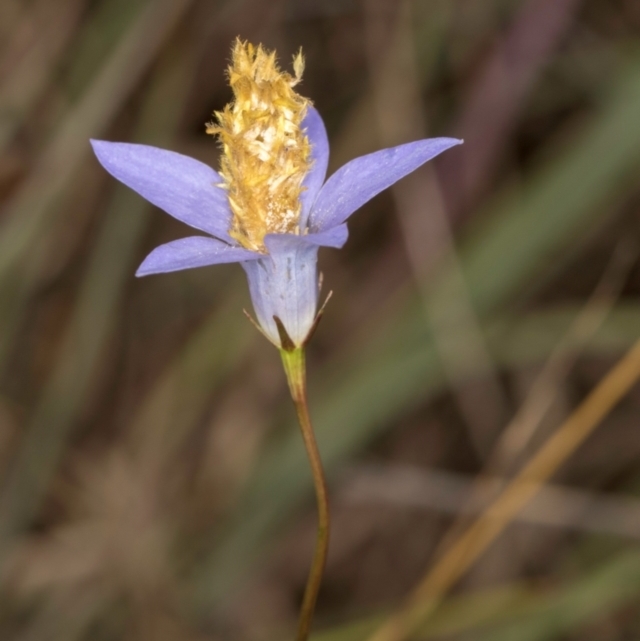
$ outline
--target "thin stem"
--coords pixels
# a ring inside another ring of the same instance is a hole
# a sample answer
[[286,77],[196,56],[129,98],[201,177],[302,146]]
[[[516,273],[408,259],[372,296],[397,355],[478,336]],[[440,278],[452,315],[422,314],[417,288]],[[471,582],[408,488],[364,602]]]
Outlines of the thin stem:
[[326,483],[320,455],[309,414],[307,399],[306,384],[305,354],[303,348],[296,348],[290,351],[281,350],[281,355],[291,394],[296,410],[304,443],[310,464],[316,493],[318,513],[318,527],[315,551],[306,586],[300,614],[296,641],[307,641],[328,553],[330,518]]

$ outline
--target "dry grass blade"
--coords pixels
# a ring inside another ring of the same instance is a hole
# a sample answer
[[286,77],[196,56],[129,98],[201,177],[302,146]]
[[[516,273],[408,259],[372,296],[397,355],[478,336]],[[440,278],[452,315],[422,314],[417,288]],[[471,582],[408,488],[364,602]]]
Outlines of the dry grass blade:
[[[488,504],[508,482],[501,485],[494,482],[496,478],[509,476],[533,439],[556,397],[561,381],[567,377],[578,356],[602,326],[618,298],[626,277],[637,256],[637,247],[633,241],[625,240],[619,243],[605,271],[588,301],[576,316],[549,356],[520,408],[501,433],[476,480],[467,500],[466,508],[474,504],[479,506]],[[467,522],[464,517],[456,521],[439,543],[439,549],[444,550],[463,531]],[[462,508],[461,515],[466,511]]]
[[[491,440],[506,414],[507,403],[475,312],[469,298],[468,286],[456,251],[444,201],[433,166],[425,166],[391,188],[402,230],[404,243],[412,270],[418,285],[425,321],[431,330],[438,356],[460,411],[464,418],[475,446],[481,456],[486,457]],[[375,110],[383,144],[390,147],[404,141],[427,137],[418,71],[416,67],[411,25],[411,6],[406,1],[400,5],[389,35],[388,17],[383,13],[379,0],[370,0],[367,4],[367,28],[370,64],[374,73],[374,90]],[[452,289],[446,298],[435,296],[430,285],[435,269],[444,263],[451,277]],[[459,381],[467,377],[470,369],[483,372],[482,378],[476,378],[474,386],[460,386]],[[380,41],[390,40],[385,61],[381,65],[377,59]],[[481,398],[483,412],[477,412],[478,402]]]
[[150,459],[156,459],[160,465],[179,448],[184,439],[198,422],[214,389],[243,358],[245,350],[254,343],[256,336],[249,325],[237,322],[238,312],[242,303],[237,293],[240,288],[231,285],[225,297],[210,316],[192,336],[173,362],[166,369],[146,396],[132,420],[129,428],[128,441],[132,450],[149,464]]
[[[455,515],[474,516],[482,514],[487,502],[475,495],[477,481],[471,477],[439,470],[398,464],[381,466],[359,465],[349,470],[344,487],[337,498],[352,507],[385,505],[401,509],[418,509],[435,511]],[[515,518],[519,522],[578,531],[612,535],[633,540],[640,540],[640,500],[630,497],[607,493],[583,491],[560,485],[546,484]],[[483,485],[488,492],[496,494],[506,485],[507,480],[495,477],[483,478]]]
[[[56,364],[38,402],[0,496],[0,540],[7,542],[27,525],[37,509],[66,446],[69,437],[102,363],[103,352],[116,322],[125,284],[132,275],[133,268],[132,259],[147,224],[150,209],[147,203],[124,187],[118,186],[106,215],[98,240],[79,291],[78,300],[62,340]],[[147,142],[154,140],[161,143],[170,138],[183,111],[184,100],[170,100],[174,96],[185,96],[191,79],[188,70],[192,68],[191,49],[184,48],[177,54],[172,50],[160,66],[161,72],[152,84],[143,106],[136,137]]]
[[546,442],[499,496],[473,524],[450,547],[414,590],[406,604],[370,637],[370,641],[401,641],[418,628],[436,609],[440,599],[491,544],[513,519],[516,515],[540,490],[545,482],[557,471],[560,466],[593,431],[603,419],[640,378],[640,340],[631,349],[606,376],[584,401]]
[[6,46],[5,39],[9,39],[10,35],[24,13],[24,3],[20,2],[20,0],[4,0],[0,5],[0,46]]
[[[472,639],[534,641],[546,641],[579,624],[636,600],[639,592],[640,558],[638,551],[633,549],[621,553],[569,583],[552,587],[532,586],[520,582],[503,584],[494,588],[478,590],[448,598],[429,621],[418,630],[419,639],[440,639],[469,634]],[[383,620],[380,614],[367,619],[359,620],[326,630],[313,636],[314,641],[352,641],[365,638]]]
[[97,134],[110,122],[117,110],[138,84],[142,76],[156,57],[167,36],[175,26],[191,3],[191,0],[162,0],[148,4],[77,106],[71,111],[10,204],[6,207],[0,238],[0,276],[4,281],[17,266],[19,259],[25,255],[36,239],[47,233],[49,228],[47,217],[51,204],[75,175],[79,165],[89,152],[88,138]]
[[486,188],[520,115],[524,101],[544,68],[550,61],[550,55],[572,25],[581,0],[531,0],[522,3],[504,36],[499,39],[472,87],[455,131],[456,135],[466,141],[457,158],[443,157],[443,187],[452,215],[457,218],[468,209],[469,204]]
[[45,87],[50,83],[55,69],[70,40],[73,36],[83,8],[83,0],[67,0],[55,4],[45,0],[34,4],[17,29],[0,62],[0,149],[4,148],[12,138]]
[[502,433],[486,466],[489,474],[495,471],[503,470],[515,461],[531,441],[545,414],[553,402],[560,380],[567,375],[578,355],[602,325],[618,298],[630,269],[637,258],[638,249],[634,242],[627,239],[619,243],[604,273],[590,298],[548,359],[517,414]]

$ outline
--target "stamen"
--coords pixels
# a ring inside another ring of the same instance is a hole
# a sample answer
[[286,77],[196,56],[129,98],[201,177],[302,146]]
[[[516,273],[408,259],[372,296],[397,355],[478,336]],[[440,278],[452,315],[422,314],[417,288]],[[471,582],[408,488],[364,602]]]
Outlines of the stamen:
[[302,182],[311,165],[310,143],[301,126],[310,101],[294,91],[293,87],[300,82],[305,67],[301,50],[294,58],[293,65],[294,76],[279,70],[274,53],[237,39],[232,50],[232,61],[228,71],[229,80],[234,96],[234,100],[221,111],[214,114],[216,121],[207,125],[207,133],[217,135],[222,145],[221,175],[228,193],[233,219],[230,235],[242,245],[253,250],[264,251],[264,235],[271,233],[297,233],[301,206]]

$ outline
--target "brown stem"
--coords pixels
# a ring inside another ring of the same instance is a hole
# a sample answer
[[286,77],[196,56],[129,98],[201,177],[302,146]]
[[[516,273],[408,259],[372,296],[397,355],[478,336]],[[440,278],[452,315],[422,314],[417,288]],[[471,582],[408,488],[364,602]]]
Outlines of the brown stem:
[[318,527],[315,551],[306,586],[300,613],[298,631],[295,641],[307,641],[309,633],[326,561],[328,548],[330,520],[327,490],[323,468],[308,409],[306,386],[305,354],[303,348],[296,348],[290,351],[281,349],[281,355],[291,394],[296,410],[304,443],[311,468],[316,493],[318,512]]

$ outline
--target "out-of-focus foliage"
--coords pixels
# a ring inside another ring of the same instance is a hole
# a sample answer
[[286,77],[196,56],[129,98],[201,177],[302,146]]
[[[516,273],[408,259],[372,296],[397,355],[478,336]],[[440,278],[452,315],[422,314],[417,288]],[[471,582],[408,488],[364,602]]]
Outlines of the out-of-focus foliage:
[[[307,65],[302,88],[326,119],[332,145],[331,170],[357,155],[423,136],[461,136],[466,143],[369,203],[350,223],[351,238],[344,251],[322,250],[325,289],[335,291],[309,350],[311,408],[330,481],[335,520],[330,557],[317,617],[318,639],[348,641],[364,640],[397,607],[447,546],[442,537],[453,520],[482,512],[483,505],[465,501],[474,477],[484,470],[511,477],[640,336],[638,248],[640,193],[640,6],[635,0],[68,0],[0,1],[0,638],[15,641],[282,639],[291,635],[309,561],[315,526],[311,481],[277,354],[241,314],[250,305],[241,269],[227,265],[135,281],[133,271],[149,249],[189,231],[108,177],[90,154],[89,137],[134,141],[175,149],[217,166],[218,150],[203,125],[230,97],[224,71],[236,35],[278,50],[283,67],[302,45]],[[640,396],[634,388],[532,503],[469,571],[418,633],[420,638],[621,640],[640,635],[640,435]],[[495,447],[521,408],[537,417],[511,448]]]

